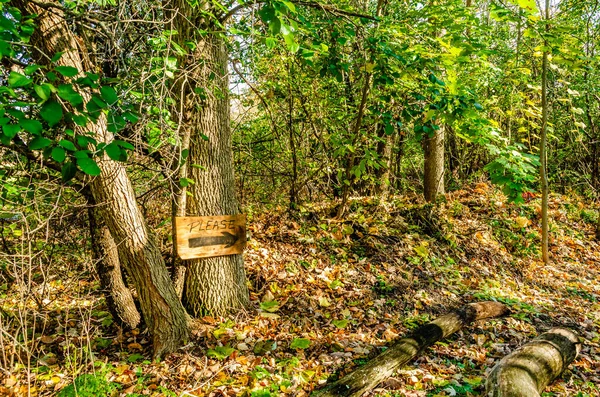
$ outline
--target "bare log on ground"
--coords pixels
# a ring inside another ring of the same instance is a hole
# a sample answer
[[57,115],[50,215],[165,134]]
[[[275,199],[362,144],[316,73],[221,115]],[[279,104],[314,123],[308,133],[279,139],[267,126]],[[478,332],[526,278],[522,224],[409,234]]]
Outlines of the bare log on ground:
[[492,370],[486,382],[486,396],[495,397],[539,397],[541,392],[569,366],[576,357],[580,348],[577,335],[570,330],[562,328],[554,328],[528,343],[522,346],[501,360]]
[[508,313],[507,306],[497,302],[481,302],[466,305],[457,310],[420,327],[409,337],[400,340],[388,349],[364,365],[332,384],[314,393],[315,397],[351,396],[356,397],[361,396],[392,375],[398,369],[417,356],[426,348],[438,341],[450,335],[471,323],[478,320],[502,316]]

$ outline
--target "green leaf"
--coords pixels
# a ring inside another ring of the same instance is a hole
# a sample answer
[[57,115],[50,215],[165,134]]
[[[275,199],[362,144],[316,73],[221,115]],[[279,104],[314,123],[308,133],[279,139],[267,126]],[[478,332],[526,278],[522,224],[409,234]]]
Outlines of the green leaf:
[[194,184],[194,180],[187,178],[180,178],[180,179],[179,183],[181,187],[186,187]]
[[272,37],[267,37],[265,40],[266,47],[270,49],[274,48],[277,44],[277,39],[276,39]]
[[103,109],[109,106],[104,102],[102,98],[96,94],[94,94],[90,102],[91,103],[93,102],[98,108]]
[[280,307],[278,302],[274,300],[273,301],[269,301],[263,302],[260,303],[260,308],[265,311],[268,312],[274,312],[278,311]]
[[47,83],[44,84],[40,85],[36,85],[35,84],[34,89],[37,95],[44,101],[48,100],[50,98],[51,92],[51,85]]
[[236,350],[228,346],[218,346],[213,349],[208,349],[207,353],[205,354],[209,357],[213,357],[218,359],[219,360],[223,360],[229,357],[229,356]]
[[34,81],[33,80],[26,76],[16,72],[12,71],[11,71],[9,76],[8,79],[9,86],[14,87],[12,88],[24,87],[32,83]]
[[52,57],[51,62],[53,63],[57,62],[61,57],[64,52],[58,52]]
[[137,122],[139,119],[139,117],[134,113],[130,111],[125,111],[122,115],[126,120],[133,124],[137,123]]
[[53,100],[49,100],[43,104],[40,110],[40,115],[48,124],[51,127],[59,123],[63,116],[63,112],[62,108],[60,104]]
[[337,280],[333,280],[329,285],[329,289],[330,288],[334,290],[344,285],[343,284],[340,280],[335,279]]
[[300,47],[298,43],[297,43],[293,34],[287,34],[289,35],[284,35],[284,41],[285,41],[289,51],[293,53],[296,53],[299,49]]
[[78,93],[74,90],[73,85],[69,84],[62,84],[57,88],[57,93],[59,97],[69,102],[72,106],[76,107],[83,103],[83,97]]
[[293,339],[290,345],[291,350],[292,349],[306,349],[310,346],[311,342],[309,339],[305,338],[296,338],[294,339]]
[[71,77],[76,76],[79,72],[77,68],[69,66],[57,66],[53,69],[65,77]]
[[40,135],[43,129],[43,127],[42,123],[37,120],[29,119],[22,119],[20,122],[20,126],[26,131],[32,134],[36,135]]
[[115,139],[113,142],[125,149],[132,150],[136,149],[135,148],[131,143],[124,141]]
[[283,0],[282,3],[293,13],[297,12],[296,11],[296,8],[294,4],[292,2]]
[[348,320],[347,319],[344,319],[340,320],[334,320],[333,319],[332,324],[338,328],[343,329],[344,327],[345,329],[348,324]]
[[135,354],[130,355],[127,360],[128,362],[133,363],[138,361],[144,358],[144,356],[138,353],[133,353]]
[[28,145],[29,149],[34,150],[39,150],[47,147],[51,144],[51,140],[44,137],[38,136],[37,136],[30,141]]
[[110,86],[102,86],[100,90],[102,98],[105,100],[107,104],[111,105],[115,104],[118,100],[118,96],[114,88]]
[[96,162],[92,159],[88,157],[85,157],[81,158],[77,158],[77,164],[80,169],[85,173],[92,176],[97,176],[99,175],[101,171]]
[[54,147],[52,150],[51,155],[52,159],[60,163],[64,162],[64,161],[66,157],[66,153],[64,149],[60,147]]
[[106,145],[104,149],[109,157],[113,160],[118,161],[126,161],[127,157],[126,152],[124,152],[122,148],[115,142],[114,141],[107,145]]
[[25,67],[24,71],[26,75],[31,75],[37,71],[39,69],[43,67],[43,66],[35,64],[32,64]]
[[275,17],[273,17],[273,18],[269,23],[269,29],[271,33],[271,34],[276,35],[280,32],[281,28],[281,21],[279,18]]
[[87,125],[88,121],[88,119],[85,115],[77,114],[71,114],[71,117],[74,122],[79,126],[83,127]]
[[12,140],[17,134],[21,129],[21,126],[18,124],[6,124],[2,126],[3,134],[10,140]]
[[73,152],[77,150],[73,142],[72,142],[68,140],[64,139],[59,142],[59,145],[63,147],[63,148]]
[[116,112],[112,110],[110,110],[107,117],[108,119],[108,123],[107,128],[109,132],[117,133],[118,132],[125,128],[127,124],[127,122],[121,115]]
[[88,146],[90,144],[96,145],[97,143],[97,141],[93,138],[87,136],[83,136],[81,135],[77,137],[77,142],[79,146],[84,148]]

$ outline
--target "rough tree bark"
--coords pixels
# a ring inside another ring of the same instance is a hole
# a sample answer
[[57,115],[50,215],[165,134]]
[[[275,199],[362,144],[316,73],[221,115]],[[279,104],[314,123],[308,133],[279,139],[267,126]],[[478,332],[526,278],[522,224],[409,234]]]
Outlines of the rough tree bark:
[[[123,165],[110,159],[105,153],[97,162],[100,169],[100,175],[91,179],[89,184],[91,193],[114,240],[118,247],[119,257],[134,281],[144,318],[152,336],[154,353],[155,358],[175,350],[187,341],[189,334],[187,315],[175,292],[159,249],[153,237],[149,232],[142,214],[137,204],[133,188]],[[87,51],[70,30],[59,5],[57,8],[53,1],[41,0],[34,3],[26,0],[13,0],[12,3],[25,13],[38,15],[36,20],[38,28],[32,38],[32,44],[40,50],[33,53],[36,63],[47,63],[44,53],[51,56],[59,52],[63,53],[57,65],[76,67],[79,71],[94,70]],[[97,121],[86,126],[85,131],[90,134],[99,142],[109,143],[115,137],[107,130],[106,117],[102,114]],[[80,92],[86,102],[91,99],[88,92]],[[78,130],[79,134],[85,130]]]
[[475,321],[505,315],[508,311],[505,305],[497,302],[482,302],[467,305],[456,311],[438,318],[432,322],[418,328],[412,336],[400,340],[388,349],[363,366],[322,390],[312,394],[316,397],[322,397],[347,396],[358,397],[370,390],[389,377],[398,369],[421,353],[427,347],[459,330],[465,326]]
[[444,173],[445,147],[444,149],[445,131],[444,126],[441,126],[432,137],[424,137],[422,143],[424,151],[424,196],[426,201],[431,202],[435,201],[438,195],[445,193],[444,182]]
[[541,335],[537,338],[521,347],[501,360],[493,369],[486,382],[486,396],[493,397],[539,397],[542,391],[565,370],[576,357],[580,347],[577,335],[568,329],[556,328]]
[[[174,93],[180,103],[179,118],[181,130],[188,130],[189,138],[188,176],[194,183],[187,188],[191,194],[187,197],[185,212],[189,216],[232,215],[239,214],[239,207],[235,193],[235,188],[229,101],[228,55],[224,36],[220,33],[198,34],[198,26],[205,26],[209,31],[218,30],[215,26],[206,26],[204,6],[193,7],[186,0],[175,0],[170,4],[176,14],[174,22],[179,37],[195,43],[195,48],[181,60],[180,83],[179,92]],[[184,304],[195,315],[210,314],[217,315],[242,309],[250,302],[242,255],[230,255],[218,257],[188,260],[183,297]]]
[[88,209],[89,225],[93,258],[96,270],[100,280],[100,285],[105,294],[105,296],[109,310],[117,322],[132,329],[137,327],[141,321],[141,317],[135,305],[134,299],[130,289],[127,286],[124,281],[118,254],[118,249],[110,233],[97,209],[91,206]]

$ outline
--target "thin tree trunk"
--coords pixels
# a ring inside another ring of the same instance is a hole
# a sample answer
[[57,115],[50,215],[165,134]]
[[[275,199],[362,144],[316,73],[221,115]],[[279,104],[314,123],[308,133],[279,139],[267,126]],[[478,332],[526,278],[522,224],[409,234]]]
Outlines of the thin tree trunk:
[[[353,152],[348,153],[344,174],[344,179],[340,181],[342,188],[341,200],[337,212],[337,218],[341,218],[345,214],[352,186],[352,178],[351,174],[356,162],[356,154]],[[361,94],[361,101],[359,105],[356,120],[352,132],[352,141],[351,146],[355,147],[359,139],[359,135],[371,86],[372,73],[367,72]],[[382,14],[385,0],[377,0],[376,17],[379,18]],[[372,54],[371,60],[372,62],[374,57]]]
[[[290,209],[296,209],[298,204],[298,194],[297,190],[298,180],[298,164],[296,143],[294,134],[293,115],[293,110],[294,100],[291,83],[292,82],[288,81],[288,124],[289,140],[292,159],[292,177],[290,183]],[[288,72],[289,77],[291,80],[293,72],[292,65],[291,62]]]
[[444,184],[444,169],[445,151],[444,147],[445,133],[445,129],[442,124],[432,137],[423,137],[424,161],[424,196],[426,201],[431,202],[435,201],[438,195],[445,193]]
[[[187,197],[185,212],[189,216],[234,215],[240,213],[235,193],[235,187],[229,101],[228,56],[224,39],[220,34],[197,35],[198,26],[191,26],[190,21],[199,21],[205,10],[192,6],[185,0],[174,0],[170,6],[179,12],[173,21],[181,39],[195,42],[195,49],[182,60],[180,80],[187,82],[182,95],[176,99],[181,102],[180,129],[189,130],[190,140],[188,163],[188,174],[193,183],[187,188],[191,194]],[[191,313],[198,316],[205,314],[219,315],[244,308],[250,302],[242,254],[188,260],[183,297],[184,303]],[[196,95],[194,87],[203,90],[203,96]],[[211,25],[208,30],[217,29]]]
[[117,247],[108,229],[102,219],[96,208],[91,205],[88,209],[89,224],[93,257],[96,270],[100,280],[100,285],[104,293],[109,310],[117,322],[132,329],[137,327],[141,321],[141,317],[135,305],[134,299],[130,289],[125,284],[121,270]]
[[[547,132],[548,112],[547,91],[548,55],[548,41],[544,39],[544,48],[542,66],[542,119],[540,149],[540,171],[542,202],[542,259],[545,264],[549,263],[548,240],[549,229],[548,220],[548,187],[547,164]],[[545,19],[546,25],[545,29],[547,34],[549,31],[549,19],[550,15],[549,10],[550,5],[548,0],[545,1]]]
[[393,140],[391,135],[386,135],[384,125],[379,123],[378,128],[378,138],[380,139],[377,145],[377,153],[381,163],[380,168],[375,170],[375,175],[376,181],[373,190],[373,195],[378,195],[383,199],[387,196],[390,184],[390,170],[391,164],[392,144]]
[[[152,336],[155,357],[174,351],[189,339],[189,331],[186,313],[174,290],[159,248],[149,232],[142,214],[136,202],[136,198],[133,188],[123,165],[110,159],[106,154],[101,158],[96,159],[101,175],[91,179],[89,186],[91,193],[106,224],[118,248],[119,258],[134,281],[144,318]],[[60,10],[55,8],[48,10],[26,0],[16,1],[12,2],[25,13],[38,15],[36,20],[38,28],[32,38],[32,44],[41,50],[32,54],[39,57],[36,61],[43,64],[47,61],[42,54],[54,55],[59,52],[63,52],[58,65],[75,67],[81,72],[87,68],[93,71],[93,66],[90,61],[85,48],[80,45],[70,30]],[[114,139],[113,134],[107,131],[106,117],[102,114],[96,122],[88,124],[82,134],[91,134],[99,142],[107,143]],[[90,100],[89,92],[80,92],[86,102]],[[49,6],[53,1],[42,1]]]
[[556,328],[541,335],[534,340],[526,344],[502,359],[493,369],[486,382],[486,397],[539,397],[543,390],[571,364],[578,354],[580,347],[577,335],[568,329]]
[[[171,275],[177,296],[182,299],[185,281],[186,267],[184,262],[177,256],[177,230],[175,222],[176,217],[186,216],[187,191],[186,187],[181,186],[180,181],[187,178],[188,174],[188,168],[187,163],[182,164],[178,161],[174,163],[173,175],[176,176],[171,179],[171,213],[172,239],[173,243],[172,248],[172,260]],[[190,130],[185,128],[180,135],[181,138],[180,155],[186,151],[189,153]],[[183,85],[179,89],[185,89]]]
[[426,348],[475,321],[505,315],[508,311],[505,305],[497,302],[482,302],[467,305],[456,311],[438,318],[430,323],[420,327],[409,337],[402,339],[366,364],[324,389],[314,393],[314,397],[358,397],[371,390],[394,373],[398,369],[416,357]]

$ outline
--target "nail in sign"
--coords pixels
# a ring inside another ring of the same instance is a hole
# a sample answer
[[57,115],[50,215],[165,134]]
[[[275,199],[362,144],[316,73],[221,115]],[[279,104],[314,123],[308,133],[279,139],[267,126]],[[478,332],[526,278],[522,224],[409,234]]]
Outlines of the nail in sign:
[[189,259],[209,257],[238,254],[242,252],[245,246],[246,240],[246,217],[244,213],[240,215],[214,216],[198,217],[175,217],[177,252],[181,259]]

